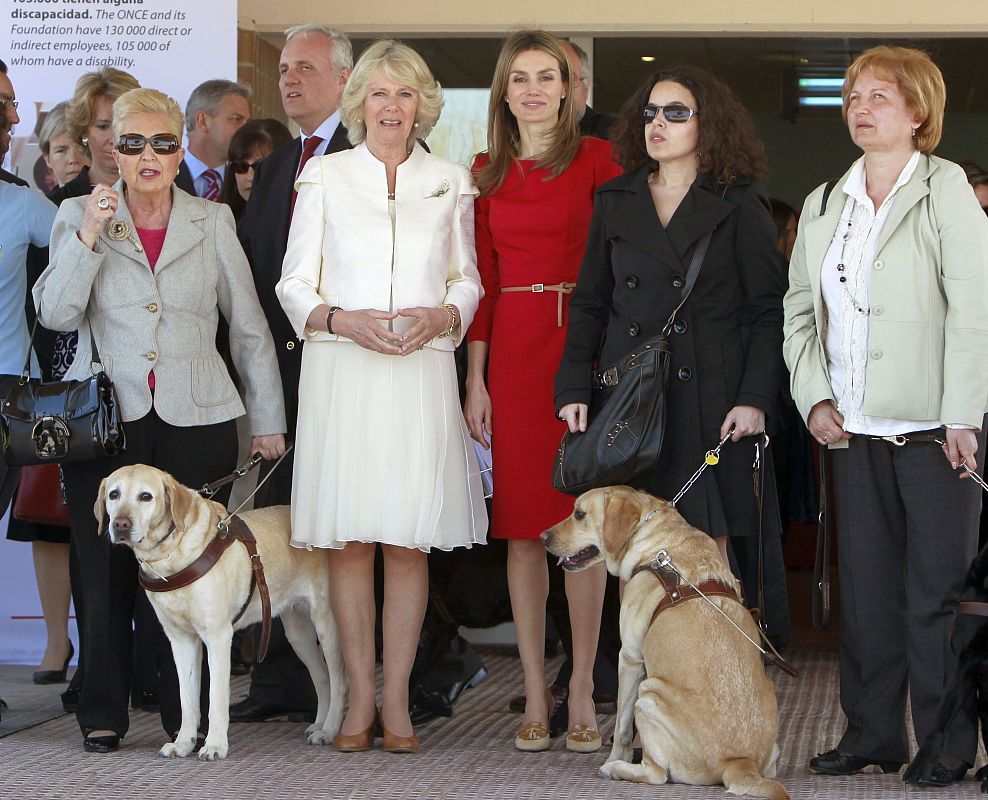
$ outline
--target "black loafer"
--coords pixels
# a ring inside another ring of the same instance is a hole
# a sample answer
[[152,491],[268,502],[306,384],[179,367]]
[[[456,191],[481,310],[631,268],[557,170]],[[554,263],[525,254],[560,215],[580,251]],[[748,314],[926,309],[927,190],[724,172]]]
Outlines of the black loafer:
[[71,685],[60,695],[63,709],[66,713],[72,713],[77,712],[81,693],[81,687]]
[[114,735],[95,736],[87,735],[84,738],[84,750],[87,752],[104,754],[118,750],[120,736]]
[[315,722],[315,711],[295,711],[271,704],[259,702],[248,696],[242,700],[230,706],[229,722],[245,722],[249,723],[260,722],[277,717],[285,717],[294,722]]
[[916,782],[918,785],[925,786],[943,787],[964,779],[969,767],[963,764],[952,769],[937,761],[930,769],[928,774],[920,777]]
[[869,766],[878,765],[884,773],[896,773],[902,768],[902,762],[887,760],[876,760],[860,757],[843,752],[835,748],[811,758],[809,762],[810,769],[818,773],[832,775],[848,775],[853,774]]

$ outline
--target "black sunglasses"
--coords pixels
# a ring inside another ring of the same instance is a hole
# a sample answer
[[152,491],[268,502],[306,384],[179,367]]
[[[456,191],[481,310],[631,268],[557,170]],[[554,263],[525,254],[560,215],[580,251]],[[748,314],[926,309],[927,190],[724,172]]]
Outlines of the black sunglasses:
[[230,161],[229,165],[235,174],[246,174],[248,170],[256,168],[257,165],[261,163],[263,159],[259,159],[253,162],[243,161]]
[[646,125],[652,123],[660,112],[666,121],[672,123],[687,123],[697,112],[692,109],[682,104],[677,103],[660,106],[649,104],[645,105],[642,112],[644,122]]
[[180,141],[175,135],[168,133],[160,133],[147,138],[139,134],[130,133],[119,136],[115,149],[122,154],[129,155],[139,155],[143,153],[148,143],[152,149],[158,155],[170,155],[176,153],[180,147]]

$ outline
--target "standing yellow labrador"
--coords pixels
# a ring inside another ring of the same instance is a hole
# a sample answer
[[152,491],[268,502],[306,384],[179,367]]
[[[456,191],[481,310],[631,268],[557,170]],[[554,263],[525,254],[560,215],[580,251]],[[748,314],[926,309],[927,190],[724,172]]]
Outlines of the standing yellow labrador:
[[[724,596],[699,597],[668,608],[653,619],[653,613],[667,593],[661,581],[650,571],[635,572],[664,549],[680,572],[696,586],[713,579],[740,593],[738,584],[710,537],[689,525],[667,501],[623,486],[592,490],[577,498],[572,515],[541,535],[548,550],[559,557],[564,570],[579,570],[604,560],[609,571],[625,581],[620,618],[621,648],[616,726],[612,752],[599,773],[605,777],[658,785],[670,781],[696,785],[724,784],[731,793],[786,800],[790,795],[774,778],[776,772],[778,713],[773,685],[765,673],[760,654],[710,603],[718,607],[751,638],[758,641],[757,627],[742,603]],[[642,764],[631,764],[633,720],[638,724],[644,755]]]
[[[252,570],[245,546],[234,542],[207,573],[193,583],[173,591],[147,593],[171,644],[179,678],[182,720],[176,741],[165,744],[159,754],[165,757],[187,757],[194,750],[198,727],[202,642],[206,645],[210,678],[208,735],[198,757],[203,760],[224,759],[228,751],[231,640],[234,630],[261,621],[261,602],[257,590],[235,626],[232,622],[250,595]],[[289,506],[275,506],[240,514],[253,533],[270,592],[272,615],[281,617],[287,638],[311,674],[318,700],[316,722],[305,730],[309,744],[328,744],[341,726],[347,694],[347,682],[330,602],[327,552],[319,550],[312,552],[291,547]],[[227,512],[220,504],[205,499],[161,470],[141,464],[118,469],[102,481],[94,512],[113,542],[131,547],[148,577],[170,577],[196,560],[217,533],[217,525]]]

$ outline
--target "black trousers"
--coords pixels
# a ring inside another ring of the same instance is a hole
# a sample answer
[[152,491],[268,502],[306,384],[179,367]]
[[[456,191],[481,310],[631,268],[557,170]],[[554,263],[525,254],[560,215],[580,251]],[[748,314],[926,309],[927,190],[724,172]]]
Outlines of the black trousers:
[[[230,473],[236,466],[237,434],[234,420],[207,426],[178,427],[163,422],[152,409],[144,418],[124,424],[128,450],[117,457],[63,467],[74,544],[78,555],[83,594],[85,671],[77,717],[82,732],[104,728],[125,736],[129,726],[129,699],[133,676],[133,616],[138,586],[137,564],[130,547],[111,545],[105,531],[100,531],[93,509],[101,480],[120,467],[141,463],[161,468],[187,486],[196,487]],[[176,671],[169,642],[158,625],[159,700],[163,727],[168,735],[178,731],[182,719]],[[225,504],[229,490],[226,495],[213,498]]]
[[[959,480],[959,473],[951,469],[939,445],[915,442],[902,446],[855,436],[846,450],[833,450],[840,585],[840,699],[848,724],[838,748],[861,757],[905,762],[910,759],[905,717],[908,692],[917,741],[921,743],[932,728],[940,697],[957,664],[949,646],[949,629],[970,561],[976,553],[982,490],[971,479]],[[973,765],[977,747],[977,734],[972,715],[959,714],[947,736],[943,751]],[[984,427],[979,437],[978,461],[981,468],[985,454]]]

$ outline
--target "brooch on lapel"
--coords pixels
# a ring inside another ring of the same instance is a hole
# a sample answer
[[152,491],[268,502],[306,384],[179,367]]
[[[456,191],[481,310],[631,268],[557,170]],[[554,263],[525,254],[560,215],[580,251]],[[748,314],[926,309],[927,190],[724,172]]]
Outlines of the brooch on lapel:
[[107,234],[110,239],[114,241],[118,241],[129,240],[133,245],[138,253],[143,252],[143,247],[137,238],[132,234],[130,226],[125,220],[111,220],[107,226]]
[[444,179],[438,188],[426,197],[431,198],[438,198],[443,196],[450,191],[451,186],[448,180]]

